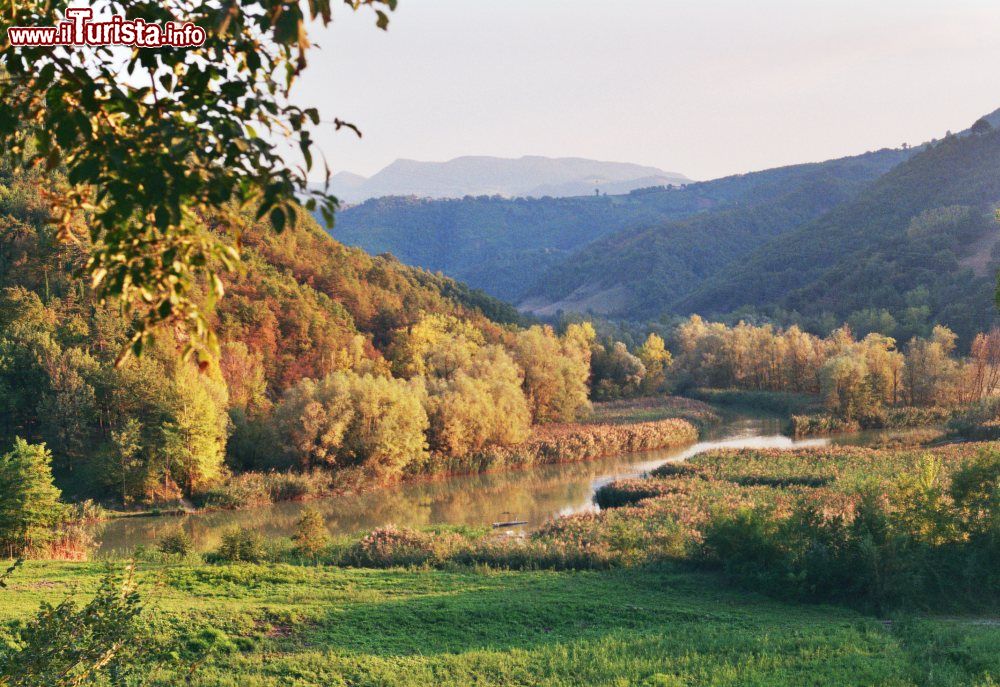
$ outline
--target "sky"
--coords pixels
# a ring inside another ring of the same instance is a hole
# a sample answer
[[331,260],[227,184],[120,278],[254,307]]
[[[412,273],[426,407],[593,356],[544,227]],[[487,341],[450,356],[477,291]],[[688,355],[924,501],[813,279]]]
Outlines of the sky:
[[401,0],[386,33],[376,29],[371,12],[353,13],[341,4],[331,26],[313,28],[310,64],[293,91],[296,102],[319,107],[325,119],[342,118],[360,126],[363,138],[327,127],[315,137],[332,170],[370,175],[398,158],[441,161],[464,155],[583,157],[651,165],[701,180],[799,162],[817,161],[942,137],[947,130],[959,131],[1000,105],[1000,1],[983,0]]

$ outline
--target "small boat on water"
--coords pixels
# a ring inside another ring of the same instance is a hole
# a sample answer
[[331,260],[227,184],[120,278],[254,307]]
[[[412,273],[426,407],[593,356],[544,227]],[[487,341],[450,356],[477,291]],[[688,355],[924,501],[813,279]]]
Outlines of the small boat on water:
[[501,528],[518,526],[528,524],[528,521],[516,519],[514,513],[508,512],[500,513],[501,517],[506,516],[511,516],[507,519],[492,523],[492,528]]

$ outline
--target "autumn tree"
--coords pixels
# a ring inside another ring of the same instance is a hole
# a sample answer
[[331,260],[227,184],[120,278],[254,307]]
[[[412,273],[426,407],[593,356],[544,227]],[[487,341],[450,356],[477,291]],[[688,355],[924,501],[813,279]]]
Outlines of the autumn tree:
[[867,379],[868,369],[862,357],[846,352],[829,359],[820,370],[821,392],[826,408],[839,418],[846,420],[856,420],[870,413],[874,405],[873,396]]
[[365,468],[379,478],[393,478],[408,466],[421,464],[427,457],[426,433],[429,423],[423,405],[424,390],[419,382],[342,372],[330,375],[320,381],[304,380],[286,393],[273,412],[280,445],[304,467],[318,466],[341,467],[357,466]]
[[1000,329],[995,328],[987,333],[981,333],[976,336],[971,346],[970,356],[963,383],[963,400],[968,402],[992,396],[1000,389]]
[[430,378],[427,383],[430,444],[432,448],[452,456],[462,456],[492,445],[510,445],[520,443],[526,439],[530,430],[531,416],[522,387],[523,372],[501,346],[491,345],[477,350],[467,364],[448,377]]
[[587,381],[589,377],[589,353],[582,350],[577,339],[556,336],[551,327],[536,325],[518,332],[513,341],[512,348],[515,360],[525,372],[523,387],[535,422],[574,420],[589,408]]
[[446,377],[469,363],[473,355],[485,342],[482,332],[467,321],[451,315],[432,313],[425,315],[413,325],[397,331],[394,336],[390,354],[393,370],[396,375],[406,378],[418,376],[431,377]]
[[219,481],[223,474],[226,441],[229,434],[229,418],[226,410],[228,399],[224,382],[206,373],[199,373],[191,364],[179,363],[173,373],[170,394],[167,400],[168,415],[162,426],[163,440],[162,450],[167,460],[172,479],[180,485],[187,495]]
[[591,385],[594,398],[600,400],[608,400],[631,396],[637,394],[647,374],[646,366],[639,357],[630,353],[623,342],[610,342],[608,346],[598,345],[592,349],[591,366]]
[[666,349],[664,339],[655,333],[650,333],[643,344],[636,353],[645,368],[645,375],[642,381],[642,390],[646,393],[655,393],[663,390],[666,384],[667,374],[673,363],[671,352]]
[[904,384],[909,404],[914,405],[948,405],[957,398],[960,371],[957,362],[950,356],[955,349],[957,336],[944,326],[935,326],[929,339],[913,338],[907,348]]

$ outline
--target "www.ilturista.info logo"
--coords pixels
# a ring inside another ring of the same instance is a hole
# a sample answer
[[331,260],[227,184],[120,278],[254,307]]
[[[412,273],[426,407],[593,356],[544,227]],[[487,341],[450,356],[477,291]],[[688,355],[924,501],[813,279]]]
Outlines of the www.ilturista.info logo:
[[76,7],[65,10],[66,19],[59,22],[57,26],[34,27],[17,26],[8,28],[8,38],[12,46],[97,46],[101,45],[126,46],[142,48],[177,47],[190,47],[202,45],[206,38],[206,30],[189,22],[167,22],[163,24],[148,23],[141,19],[129,20],[114,15],[108,21],[92,21],[92,9]]

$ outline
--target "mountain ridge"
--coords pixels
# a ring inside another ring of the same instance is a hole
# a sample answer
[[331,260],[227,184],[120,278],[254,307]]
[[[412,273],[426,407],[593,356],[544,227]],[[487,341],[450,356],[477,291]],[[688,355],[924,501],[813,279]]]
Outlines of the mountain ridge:
[[589,195],[604,186],[610,186],[611,192],[622,193],[646,186],[690,183],[690,179],[679,173],[667,172],[655,167],[574,157],[553,158],[533,155],[514,158],[468,155],[441,162],[430,162],[399,158],[369,178],[349,172],[340,172],[331,178],[332,192],[347,203],[357,203],[372,198],[390,196],[413,196],[438,199],[471,196],[535,197]]
[[[873,180],[913,152],[887,149],[837,160],[788,166],[673,187],[644,187],[625,194],[560,198],[510,199],[487,197],[435,200],[410,197],[387,197],[369,200],[340,212],[331,233],[338,240],[373,253],[391,253],[405,263],[439,271],[504,300],[518,303],[542,275],[591,242],[619,231],[640,228],[743,205],[754,205],[785,195],[798,178],[821,176],[827,166],[842,170],[837,173],[858,174],[865,180]],[[851,173],[844,160],[858,160],[859,168]]]

